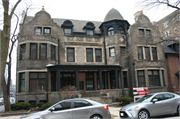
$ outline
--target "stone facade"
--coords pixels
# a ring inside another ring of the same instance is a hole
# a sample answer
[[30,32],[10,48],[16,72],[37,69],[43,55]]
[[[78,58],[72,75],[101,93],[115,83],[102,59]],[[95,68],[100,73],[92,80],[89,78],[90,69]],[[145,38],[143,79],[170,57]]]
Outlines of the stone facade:
[[158,25],[160,32],[163,37],[163,39],[168,40],[170,40],[164,43],[164,50],[166,57],[167,72],[168,76],[169,91],[176,93],[179,92],[179,42],[178,44],[180,37],[180,11],[178,10],[175,11],[163,18],[159,21],[158,20]]
[[[16,92],[16,101],[24,101],[34,104],[41,101],[45,102],[50,101],[58,101],[64,99],[68,96],[74,94],[70,97],[77,97],[79,93],[84,97],[96,97],[105,96],[108,91],[111,97],[115,97],[128,96],[132,95],[132,87],[149,87],[149,92],[167,91],[167,73],[165,65],[164,66],[165,61],[162,44],[152,44],[158,39],[154,36],[160,36],[160,32],[158,30],[142,12],[137,12],[135,15],[136,22],[131,26],[122,16],[117,10],[113,9],[106,15],[104,22],[92,22],[76,20],[54,19],[43,9],[33,17],[27,16],[23,13],[23,20],[20,26],[20,32],[18,46],[17,69]],[[75,90],[71,91],[66,87],[66,91],[62,91],[63,88],[68,85],[75,86]],[[148,38],[139,36],[142,29],[148,34]],[[142,47],[142,52],[139,52],[138,47]],[[141,54],[144,59],[138,59]],[[150,55],[148,60],[146,54]]]

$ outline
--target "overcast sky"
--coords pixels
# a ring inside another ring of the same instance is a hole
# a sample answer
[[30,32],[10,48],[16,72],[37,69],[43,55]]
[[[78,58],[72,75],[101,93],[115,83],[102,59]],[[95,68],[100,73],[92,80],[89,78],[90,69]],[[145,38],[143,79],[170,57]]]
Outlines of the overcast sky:
[[[136,3],[140,0],[29,0],[32,2],[26,2],[26,4],[31,4],[31,6],[28,12],[28,16],[33,16],[39,11],[43,8],[41,7],[44,6],[45,10],[46,11],[50,14],[52,18],[76,19],[79,20],[96,21],[100,21],[100,22],[104,21],[104,19],[109,10],[113,8],[119,11],[122,16],[126,20],[131,24],[135,23],[134,22],[134,14],[138,11],[144,10],[143,11],[143,13],[149,18],[151,22],[156,21],[158,21],[175,10],[175,9],[165,7],[165,6],[158,9],[145,10],[138,4]],[[14,57],[13,66],[13,75],[12,73],[13,84],[15,84],[16,75],[15,71],[16,67],[16,55],[15,51],[13,57]],[[25,4],[21,3],[18,9],[19,13],[21,13],[25,8]],[[12,2],[18,1],[16,0],[9,0]]]

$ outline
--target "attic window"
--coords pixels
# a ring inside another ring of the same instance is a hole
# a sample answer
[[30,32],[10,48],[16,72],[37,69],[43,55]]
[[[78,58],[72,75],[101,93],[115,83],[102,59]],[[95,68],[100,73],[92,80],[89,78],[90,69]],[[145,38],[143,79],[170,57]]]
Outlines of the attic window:
[[108,36],[113,35],[114,35],[114,28],[112,27],[111,26],[108,30]]
[[87,35],[89,36],[93,36],[94,35],[93,30],[87,30]]
[[144,29],[139,29],[139,37],[144,37]]
[[41,27],[36,27],[35,30],[35,34],[37,35],[41,35],[42,29]]
[[123,28],[119,26],[118,29],[118,34],[124,34],[124,29]]
[[65,28],[64,31],[64,35],[71,35],[71,29],[69,29]]
[[47,27],[44,27],[44,34],[51,34],[51,28]]

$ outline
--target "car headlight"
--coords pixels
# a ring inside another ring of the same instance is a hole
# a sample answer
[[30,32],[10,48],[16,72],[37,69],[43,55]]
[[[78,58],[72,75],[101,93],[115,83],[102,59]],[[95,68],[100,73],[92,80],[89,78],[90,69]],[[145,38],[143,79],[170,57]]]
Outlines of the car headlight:
[[134,111],[138,109],[138,105],[137,107],[134,107],[128,110],[129,111]]

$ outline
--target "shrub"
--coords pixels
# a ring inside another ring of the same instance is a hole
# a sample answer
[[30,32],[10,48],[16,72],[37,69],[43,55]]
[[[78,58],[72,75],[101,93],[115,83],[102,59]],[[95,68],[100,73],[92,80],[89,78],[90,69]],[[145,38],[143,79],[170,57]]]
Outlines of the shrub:
[[35,105],[38,107],[43,107],[41,106],[45,103],[42,102],[40,102]]
[[57,102],[49,102],[44,104],[43,104],[40,109],[40,110],[44,110],[55,104]]
[[128,104],[134,99],[130,97],[120,97],[116,98],[116,101],[121,102],[123,103],[121,104]]
[[18,103],[11,104],[11,109],[12,111],[21,110],[23,109],[26,110],[30,109],[32,105],[30,103],[22,102],[16,102]]

